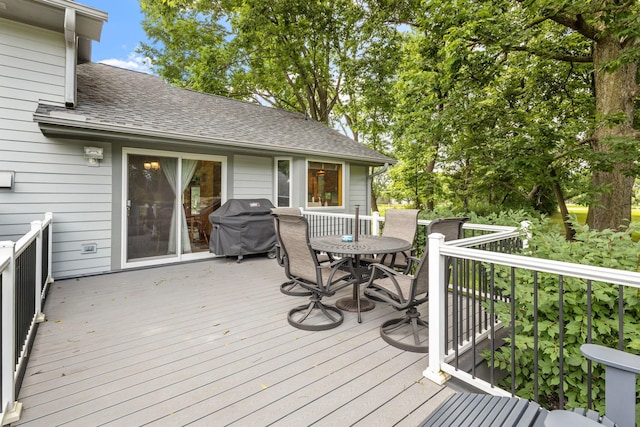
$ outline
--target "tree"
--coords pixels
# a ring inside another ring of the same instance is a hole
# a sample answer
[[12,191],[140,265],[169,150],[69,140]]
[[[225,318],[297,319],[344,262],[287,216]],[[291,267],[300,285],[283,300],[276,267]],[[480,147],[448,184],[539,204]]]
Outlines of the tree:
[[[590,125],[574,135],[574,142],[566,147],[566,152],[581,151],[585,146],[591,149],[583,154],[583,161],[588,162],[592,176],[591,194],[588,224],[594,229],[617,228],[630,220],[632,190],[636,171],[632,160],[638,157],[638,131],[634,128],[635,105],[637,94],[637,63],[640,56],[637,39],[640,34],[639,5],[636,1],[596,0],[587,2],[568,0],[521,0],[517,2],[498,0],[482,2],[460,1],[457,8],[467,11],[468,21],[452,31],[452,35],[472,44],[474,49],[499,50],[506,52],[521,52],[540,58],[574,65],[591,64],[592,80],[582,88],[573,90],[589,91],[593,98],[594,109],[590,119]],[[567,154],[558,152],[554,155],[561,158]],[[547,120],[556,120],[551,113]]]
[[546,58],[530,58],[526,53],[505,51],[502,47],[480,42],[476,31],[465,31],[471,17],[449,2],[430,2],[426,8],[425,18],[417,22],[421,32],[415,31],[405,44],[404,55],[395,91],[397,111],[394,121],[396,129],[396,152],[404,172],[406,185],[395,185],[397,189],[419,187],[423,194],[410,197],[416,200],[426,199],[428,210],[440,196],[439,204],[446,200],[455,208],[465,210],[532,207],[547,213],[555,211],[554,194],[559,193],[559,201],[563,202],[562,189],[555,184],[566,175],[565,171],[575,167],[575,150],[570,150],[572,155],[562,154],[585,127],[584,115],[590,115],[589,101],[579,94],[585,80],[586,67],[561,66]]
[[378,151],[389,154],[388,125],[392,105],[388,96],[397,67],[400,37],[398,27],[414,9],[413,0],[407,0],[403,6],[340,0],[329,2],[318,0],[227,0],[215,2],[205,2],[198,0],[140,0],[144,14],[143,27],[154,44],[142,44],[142,52],[151,58],[158,74],[176,85],[270,105],[274,107],[302,113],[313,119],[342,130],[346,134]]
[[[140,0],[144,14],[143,27],[154,44],[142,44],[142,52],[151,58],[157,73],[174,84],[199,90],[271,105],[275,107],[302,113],[313,119],[340,128],[358,140],[362,134],[366,140],[381,141],[385,128],[371,124],[383,117],[386,106],[380,95],[395,69],[398,35],[397,25],[384,20],[386,13],[374,6],[345,0],[328,2],[316,0],[228,0],[216,2],[203,2],[199,0]],[[375,144],[378,149],[384,144]]]

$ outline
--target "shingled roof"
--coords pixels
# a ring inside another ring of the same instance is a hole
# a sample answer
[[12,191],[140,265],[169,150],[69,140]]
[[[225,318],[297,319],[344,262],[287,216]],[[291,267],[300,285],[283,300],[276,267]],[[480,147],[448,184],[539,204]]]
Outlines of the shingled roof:
[[393,160],[304,115],[223,97],[171,86],[156,76],[95,63],[85,63],[77,66],[77,105],[73,110],[40,102],[34,117],[41,127],[55,128],[61,133],[82,130],[100,131],[131,136],[136,135],[151,138],[165,138],[202,144],[264,150],[276,153],[302,154],[346,159],[377,165],[387,163]]

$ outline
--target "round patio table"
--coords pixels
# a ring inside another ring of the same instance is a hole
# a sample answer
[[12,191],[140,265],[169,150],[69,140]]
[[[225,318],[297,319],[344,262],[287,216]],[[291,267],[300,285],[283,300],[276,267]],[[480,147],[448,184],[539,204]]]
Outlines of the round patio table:
[[[398,238],[373,235],[359,235],[357,240],[349,242],[342,241],[342,235],[331,235],[316,237],[310,239],[311,246],[314,250],[342,256],[350,256],[354,258],[354,265],[361,278],[354,285],[352,298],[343,298],[336,301],[336,306],[342,310],[352,312],[358,312],[359,285],[364,282],[364,274],[366,267],[360,266],[360,255],[371,255],[400,252],[408,250],[412,248],[412,243]],[[360,298],[360,311],[369,311],[375,307],[375,302],[365,298]]]

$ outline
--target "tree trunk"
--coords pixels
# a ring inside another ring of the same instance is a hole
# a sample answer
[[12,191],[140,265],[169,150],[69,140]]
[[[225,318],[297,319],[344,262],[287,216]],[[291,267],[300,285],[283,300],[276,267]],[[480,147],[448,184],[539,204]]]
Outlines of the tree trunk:
[[[593,146],[594,150],[600,153],[608,153],[611,149],[610,138],[632,137],[636,134],[633,128],[634,100],[636,88],[636,79],[637,64],[626,64],[610,72],[602,69],[602,65],[612,60],[620,57],[623,49],[619,41],[610,36],[606,36],[594,43],[595,96],[596,100],[596,116],[598,121],[594,135],[596,141]],[[602,189],[596,196],[594,203],[590,206],[587,218],[587,222],[590,227],[597,230],[609,229],[616,229],[622,225],[626,225],[631,220],[631,201],[634,178],[626,175],[625,171],[631,163],[617,162],[611,171],[593,171],[592,181],[595,186]],[[607,123],[606,118],[623,113],[626,119],[612,124]]]
[[427,182],[425,202],[427,212],[432,212],[435,207],[435,192],[436,182],[435,184],[436,177],[434,172],[436,165],[435,159],[428,161],[426,170]]
[[569,212],[565,200],[563,191],[557,178],[557,174],[555,169],[551,167],[550,175],[552,179],[553,184],[552,184],[555,197],[558,204],[559,209],[562,216],[565,233],[565,238],[569,241],[573,241],[575,236],[575,231],[573,227],[569,222]]

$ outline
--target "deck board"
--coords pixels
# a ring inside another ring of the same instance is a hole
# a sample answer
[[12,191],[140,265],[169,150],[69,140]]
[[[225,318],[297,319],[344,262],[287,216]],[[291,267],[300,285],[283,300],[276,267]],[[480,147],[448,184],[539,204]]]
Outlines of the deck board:
[[[54,282],[44,308],[48,320],[39,327],[19,399],[24,407],[21,419],[14,426],[109,426],[314,425],[410,426],[416,425],[454,391],[425,380],[421,374],[427,366],[427,355],[402,351],[385,343],[379,336],[379,324],[401,314],[384,303],[376,303],[376,309],[363,313],[363,323],[358,324],[355,313],[345,313],[344,324],[328,331],[304,331],[291,327],[286,320],[288,310],[307,301],[305,297],[290,297],[279,292],[279,284],[285,280],[283,269],[267,257],[248,257],[240,264],[231,257]],[[350,289],[344,289],[326,302],[350,295]]]

